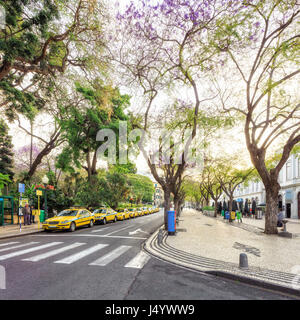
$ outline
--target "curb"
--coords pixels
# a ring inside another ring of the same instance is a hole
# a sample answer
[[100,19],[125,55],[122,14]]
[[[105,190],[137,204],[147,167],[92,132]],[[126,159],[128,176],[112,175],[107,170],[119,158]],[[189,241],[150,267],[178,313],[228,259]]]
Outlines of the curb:
[[25,232],[21,232],[17,234],[15,234],[4,236],[0,236],[0,241],[6,239],[8,239],[18,237],[34,234],[42,232],[44,230],[37,230],[39,231]]
[[[163,227],[161,226],[145,241],[143,245],[143,249],[149,254],[156,258],[172,264],[182,268],[188,269],[195,272],[201,272],[205,274],[211,275],[224,278],[231,280],[236,281],[255,286],[265,289],[272,290],[281,293],[292,295],[300,299],[300,290],[298,290],[277,284],[253,278],[218,270],[202,270],[191,266],[187,266],[179,261],[168,259],[164,253],[160,252],[157,254],[150,245],[152,241],[157,241],[157,237],[159,230]],[[156,243],[157,247],[161,246],[157,243]],[[166,235],[165,233],[164,237],[165,239]]]

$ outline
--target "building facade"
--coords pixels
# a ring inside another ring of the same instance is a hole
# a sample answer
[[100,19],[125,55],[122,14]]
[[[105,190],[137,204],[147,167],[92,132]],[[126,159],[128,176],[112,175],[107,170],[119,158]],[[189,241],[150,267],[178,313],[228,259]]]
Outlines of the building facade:
[[[300,219],[300,155],[291,155],[287,162],[285,164],[280,172],[279,181],[281,188],[278,199],[279,203],[283,205],[285,216],[287,218]],[[266,203],[266,194],[264,186],[262,182],[250,182],[248,186],[239,186],[236,191],[234,197],[236,199],[241,198],[242,200],[255,198],[257,204]]]
[[163,205],[164,201],[164,195],[163,190],[160,185],[156,182],[153,182],[155,190],[153,198],[154,204],[155,206],[160,207]]

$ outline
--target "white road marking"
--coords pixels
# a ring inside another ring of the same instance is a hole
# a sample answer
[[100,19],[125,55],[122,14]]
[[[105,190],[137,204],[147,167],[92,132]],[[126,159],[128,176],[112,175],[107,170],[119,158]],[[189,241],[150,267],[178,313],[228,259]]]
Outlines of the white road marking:
[[52,242],[50,243],[36,247],[19,251],[4,255],[0,256],[0,261],[3,260],[13,257],[14,257],[25,254],[39,250],[47,248],[53,246],[63,243],[64,242]]
[[102,228],[98,230],[91,231],[91,233],[95,233],[104,231],[105,230],[111,228],[109,227],[104,227],[106,228]]
[[123,228],[122,228],[107,234],[104,236],[110,236],[110,235],[118,232],[129,228],[133,226],[128,226]]
[[80,252],[65,258],[61,260],[56,261],[53,263],[66,264],[70,264],[83,258],[105,247],[109,245],[105,244],[99,244],[82,251],[80,251]]
[[47,258],[61,253],[71,249],[76,248],[82,245],[86,244],[87,243],[74,243],[74,244],[50,251],[39,255],[34,256],[30,258],[22,259],[22,261],[27,261],[36,262]]
[[6,248],[0,249],[0,252],[7,251],[13,249],[15,249],[27,246],[30,245],[37,244],[40,242],[29,242],[29,243],[18,245]]
[[128,235],[132,235],[138,233],[143,233],[148,234],[150,233],[146,232],[139,228],[139,229],[136,230],[128,233],[130,234]]
[[149,261],[150,257],[149,255],[142,251],[140,251],[136,256],[125,265],[125,267],[130,268],[135,268],[142,269],[147,262]]
[[0,244],[0,247],[9,245],[18,243],[20,242],[10,242],[8,243]]
[[145,240],[148,238],[141,237],[123,236],[113,236],[99,235],[88,233],[90,234],[85,234],[67,235],[46,235],[48,236],[42,235],[33,235],[31,236],[38,237],[74,237],[91,237],[108,238],[125,239],[141,240]]
[[105,266],[123,254],[132,247],[130,246],[120,246],[114,250],[98,259],[95,261],[89,264],[90,265]]

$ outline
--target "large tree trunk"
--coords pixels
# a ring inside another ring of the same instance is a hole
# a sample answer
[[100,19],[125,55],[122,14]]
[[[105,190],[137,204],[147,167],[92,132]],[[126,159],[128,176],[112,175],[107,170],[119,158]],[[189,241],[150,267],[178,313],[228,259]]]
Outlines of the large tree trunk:
[[214,217],[217,217],[218,204],[218,200],[216,197],[214,201],[215,204]]
[[170,210],[171,200],[170,202],[170,197],[171,193],[169,189],[165,189],[164,192],[164,218],[165,230],[168,230],[168,211]]
[[44,157],[48,155],[55,147],[54,143],[48,143],[44,148],[38,155],[33,162],[33,163],[29,171],[27,176],[28,178],[29,181],[37,169],[38,167],[41,163]]
[[277,181],[269,185],[265,185],[266,195],[266,202],[265,223],[265,233],[268,234],[276,234],[278,233],[277,224],[278,216],[277,218],[278,212],[278,195],[280,187]]

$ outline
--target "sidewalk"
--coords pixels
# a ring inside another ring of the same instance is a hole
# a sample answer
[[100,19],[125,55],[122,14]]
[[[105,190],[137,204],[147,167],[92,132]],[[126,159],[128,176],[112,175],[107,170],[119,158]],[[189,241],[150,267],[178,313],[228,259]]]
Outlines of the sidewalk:
[[[262,284],[271,284],[289,289],[295,293],[295,289],[300,295],[300,285],[299,281],[300,273],[300,237],[296,237],[291,239],[280,237],[276,235],[265,235],[263,232],[264,221],[247,218],[243,219],[243,223],[238,224],[237,222],[231,224],[221,218],[215,218],[204,215],[198,211],[185,209],[182,213],[177,231],[176,236],[167,236],[166,231],[163,240],[159,245],[157,238],[158,231],[150,237],[145,244],[145,250],[162,259],[194,270],[216,274],[229,276],[235,279],[251,279]],[[239,259],[240,253],[246,253],[248,257],[249,269],[239,269]],[[300,224],[295,223],[291,227],[288,222],[287,231],[300,234]]]
[[43,231],[41,222],[40,224],[40,228],[38,228],[38,223],[33,224],[24,226],[22,223],[21,233],[20,230],[20,226],[18,225],[10,225],[0,226],[0,240],[2,239],[16,237],[39,232]]

